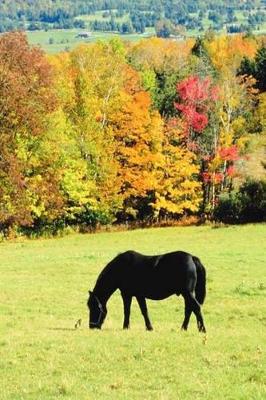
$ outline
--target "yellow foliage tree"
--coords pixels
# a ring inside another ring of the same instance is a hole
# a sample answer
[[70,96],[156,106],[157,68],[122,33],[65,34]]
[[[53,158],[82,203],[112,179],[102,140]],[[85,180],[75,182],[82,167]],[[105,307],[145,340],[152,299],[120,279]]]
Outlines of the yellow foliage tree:
[[213,38],[213,40],[207,41],[205,43],[206,48],[214,66],[221,73],[226,73],[226,71],[230,71],[235,74],[240,65],[242,59],[245,56],[249,58],[253,58],[255,56],[258,45],[257,41],[255,39],[247,37],[241,34],[237,35],[224,35],[218,36]]
[[167,124],[164,129],[163,156],[163,168],[160,177],[160,184],[156,193],[156,200],[153,207],[157,216],[168,217],[180,216],[186,213],[194,213],[198,211],[202,198],[201,184],[197,179],[199,172],[199,167],[196,161],[196,157],[194,153],[189,151],[184,141],[184,132],[182,128],[182,122],[179,121],[173,125],[172,121]]
[[[76,154],[66,168],[65,178],[62,183],[69,199],[68,209],[71,215],[75,209],[78,214],[83,215],[82,221],[90,223],[95,219],[103,220],[112,216],[119,205],[117,171],[117,164],[113,156],[114,152],[113,136],[109,126],[109,121],[111,114],[120,107],[120,91],[123,82],[121,73],[124,63],[123,47],[115,41],[108,43],[100,43],[90,46],[80,46],[68,55],[59,55],[53,62],[58,74],[58,91],[61,101],[61,107],[67,122],[67,136],[76,150],[72,150],[72,156]],[[71,183],[71,175],[75,184]]]

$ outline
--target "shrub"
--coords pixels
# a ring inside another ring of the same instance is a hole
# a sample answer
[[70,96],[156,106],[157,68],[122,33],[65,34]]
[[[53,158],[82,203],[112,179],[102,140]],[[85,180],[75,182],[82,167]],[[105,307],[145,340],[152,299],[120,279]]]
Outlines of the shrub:
[[238,196],[240,200],[241,204],[241,213],[240,217],[242,222],[259,222],[266,221],[266,181],[247,180],[240,188]]
[[266,182],[262,180],[258,181],[249,179],[241,185],[238,192],[228,194],[220,197],[219,202],[214,211],[214,220],[227,223],[236,223],[259,222],[266,221]]
[[219,202],[214,211],[214,217],[215,221],[219,221],[225,223],[231,224],[238,223],[240,222],[241,206],[241,202],[239,201],[238,194],[236,193],[229,193],[231,194],[221,195]]

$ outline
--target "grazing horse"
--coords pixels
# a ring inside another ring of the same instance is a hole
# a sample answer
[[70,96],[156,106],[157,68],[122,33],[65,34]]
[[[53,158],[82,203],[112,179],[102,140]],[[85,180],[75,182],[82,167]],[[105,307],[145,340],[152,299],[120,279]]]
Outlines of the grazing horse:
[[130,312],[132,297],[136,297],[144,319],[147,330],[153,330],[149,317],[146,302],[146,298],[154,300],[161,300],[173,295],[182,295],[185,303],[185,317],[182,325],[182,329],[187,330],[191,313],[195,313],[199,332],[206,332],[200,306],[204,301],[206,293],[206,274],[205,269],[198,258],[188,253],[181,251],[173,252],[161,255],[149,256],[143,255],[134,251],[127,251],[120,254],[107,264],[100,274],[97,280],[93,292],[89,291],[89,297],[87,303],[89,310],[89,327],[100,329],[104,321],[107,314],[107,309],[106,304],[111,295],[119,288],[123,300],[124,310],[124,318],[123,329],[129,328]]

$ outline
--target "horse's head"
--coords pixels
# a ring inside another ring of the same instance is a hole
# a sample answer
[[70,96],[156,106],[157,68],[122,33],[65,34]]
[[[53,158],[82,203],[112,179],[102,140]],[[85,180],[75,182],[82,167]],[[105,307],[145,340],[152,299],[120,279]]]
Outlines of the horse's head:
[[107,314],[107,309],[105,305],[101,303],[100,299],[96,296],[94,292],[89,291],[89,297],[87,303],[87,305],[89,309],[89,325],[90,329],[101,329],[101,327],[104,321]]

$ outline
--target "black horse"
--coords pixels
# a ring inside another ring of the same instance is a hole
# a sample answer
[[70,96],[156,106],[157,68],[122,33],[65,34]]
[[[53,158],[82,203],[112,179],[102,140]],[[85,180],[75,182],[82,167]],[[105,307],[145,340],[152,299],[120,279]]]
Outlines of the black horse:
[[118,289],[120,289],[124,306],[124,320],[123,329],[129,328],[130,309],[131,305],[132,297],[136,297],[143,316],[147,330],[153,330],[148,314],[146,299],[159,300],[164,299],[174,294],[183,296],[185,303],[185,317],[182,325],[182,329],[187,330],[190,317],[192,312],[195,314],[199,331],[206,332],[200,306],[204,301],[206,293],[206,274],[205,269],[198,258],[188,253],[180,251],[154,256],[149,256],[143,255],[134,251],[127,251],[117,256],[103,269],[98,278],[95,286],[92,292],[90,290],[87,304],[89,309],[89,327],[100,329],[104,321],[107,314],[106,304],[111,295]]

